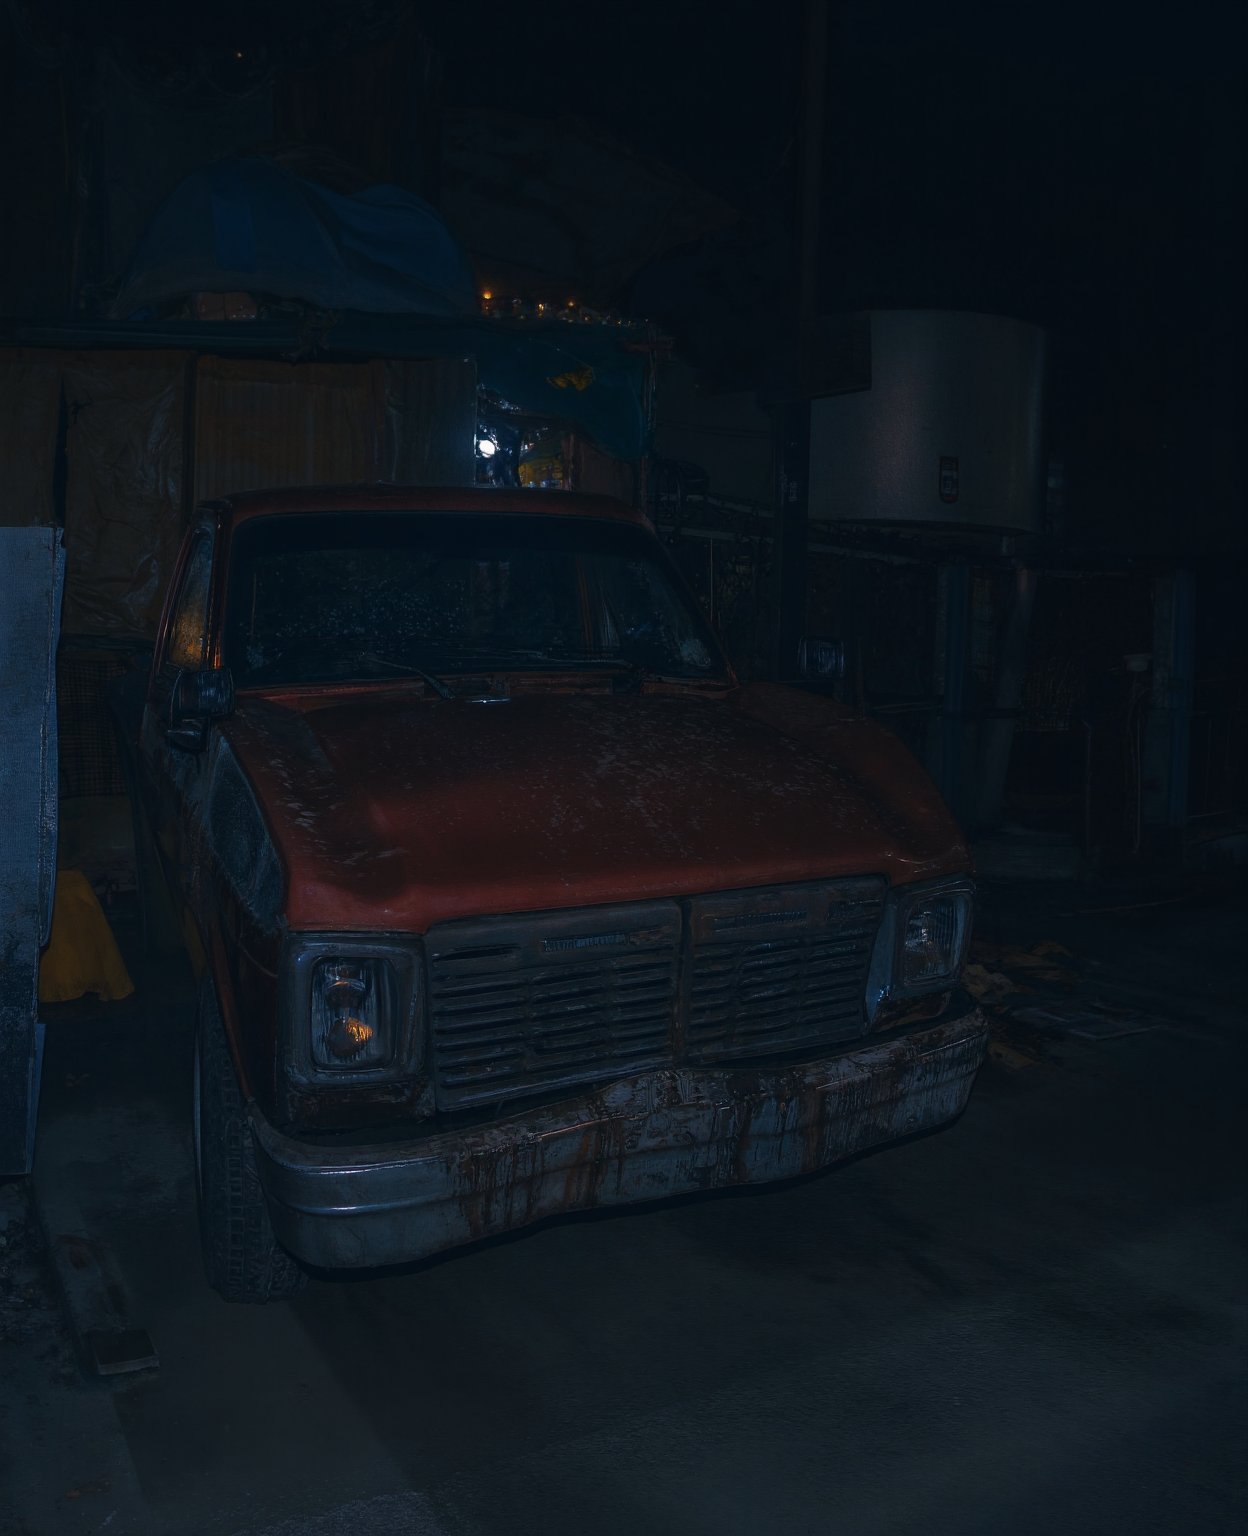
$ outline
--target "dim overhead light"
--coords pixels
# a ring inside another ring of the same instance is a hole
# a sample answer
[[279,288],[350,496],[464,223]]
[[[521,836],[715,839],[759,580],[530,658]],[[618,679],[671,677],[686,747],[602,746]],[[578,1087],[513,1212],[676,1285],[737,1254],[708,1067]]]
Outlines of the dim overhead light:
[[484,290],[481,295],[483,300],[488,301],[492,300],[493,296],[492,291]]

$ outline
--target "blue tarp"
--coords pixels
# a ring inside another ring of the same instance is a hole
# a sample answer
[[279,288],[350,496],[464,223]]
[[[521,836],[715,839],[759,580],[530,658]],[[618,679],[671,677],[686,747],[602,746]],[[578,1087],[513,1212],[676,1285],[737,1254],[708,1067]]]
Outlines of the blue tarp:
[[476,309],[475,280],[468,259],[436,211],[413,194],[393,185],[375,185],[349,197],[300,177],[270,159],[251,157],[220,160],[189,175],[159,209],[141,240],[111,314],[117,318],[148,318],[158,306],[193,292],[245,291],[301,300],[320,309],[439,316],[471,315]]
[[112,345],[175,345],[236,351],[287,349],[286,334],[304,356],[309,342],[296,321],[238,321],[225,326],[158,319],[160,308],[191,293],[243,291],[301,301],[331,317],[315,324],[315,354],[476,358],[480,384],[528,412],[562,418],[583,431],[608,453],[634,460],[647,448],[644,358],[625,346],[645,339],[646,327],[500,322],[479,317],[473,272],[460,246],[434,209],[400,187],[380,185],[351,196],[338,194],[263,157],[217,161],[186,178],[157,213],[139,246],[111,315],[122,324],[82,327],[113,336]]

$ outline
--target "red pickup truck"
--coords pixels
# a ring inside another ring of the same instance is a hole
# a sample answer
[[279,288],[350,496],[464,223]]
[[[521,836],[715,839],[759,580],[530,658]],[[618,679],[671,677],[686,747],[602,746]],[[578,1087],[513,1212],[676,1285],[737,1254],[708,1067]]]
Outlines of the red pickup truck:
[[293,1291],[307,1266],[348,1269],[405,1262],[557,1213],[795,1176],[957,1116],[985,1051],[986,1024],[958,985],[973,907],[966,848],[933,784],[892,735],[834,702],[795,687],[739,684],[647,520],[621,503],[574,494],[376,486],[253,493],[202,508],[185,542],[166,604],[137,734],[135,796],[201,978],[194,1069],[194,1138],[204,1254],[209,1280],[230,1300],[264,1301]]

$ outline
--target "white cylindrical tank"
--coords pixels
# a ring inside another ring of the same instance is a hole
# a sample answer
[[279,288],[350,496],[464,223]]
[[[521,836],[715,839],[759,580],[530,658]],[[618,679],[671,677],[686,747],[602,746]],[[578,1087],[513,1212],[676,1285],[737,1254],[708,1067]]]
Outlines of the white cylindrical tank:
[[870,311],[870,388],[816,399],[811,402],[809,512],[812,519],[870,523],[938,525],[1018,532],[1035,531],[1042,509],[1042,415],[1045,354],[1045,332],[1031,324],[1000,316],[944,311]]

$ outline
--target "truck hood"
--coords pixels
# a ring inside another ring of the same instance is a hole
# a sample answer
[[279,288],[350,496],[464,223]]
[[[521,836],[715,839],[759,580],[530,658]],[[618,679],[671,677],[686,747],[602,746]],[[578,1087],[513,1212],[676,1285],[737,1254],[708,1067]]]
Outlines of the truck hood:
[[758,684],[712,695],[692,691],[613,695],[534,692],[492,703],[421,698],[403,690],[241,699],[225,734],[254,786],[287,875],[287,917],[292,927],[419,931],[451,918],[693,894],[850,874],[880,873],[897,883],[967,868],[966,849],[937,792],[909,753],[887,731],[799,690]]

